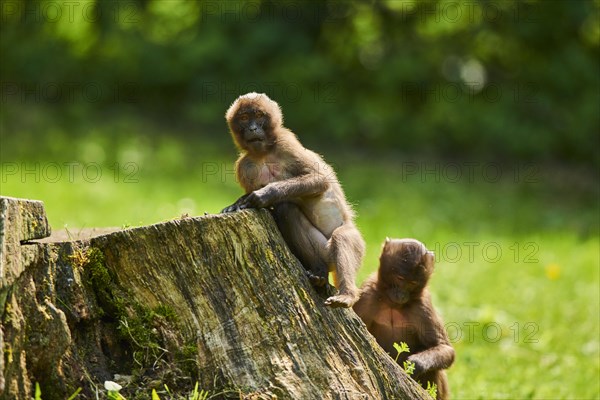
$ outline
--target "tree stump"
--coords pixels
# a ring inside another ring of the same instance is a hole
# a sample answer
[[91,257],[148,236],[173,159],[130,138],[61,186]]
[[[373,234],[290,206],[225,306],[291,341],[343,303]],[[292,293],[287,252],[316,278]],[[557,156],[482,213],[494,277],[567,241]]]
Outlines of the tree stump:
[[268,210],[249,210],[231,214],[179,219],[144,227],[95,231],[83,238],[51,238],[42,203],[2,197],[0,201],[0,306],[2,310],[0,340],[4,355],[0,361],[0,397],[7,399],[31,399],[38,382],[44,400],[65,399],[81,387],[79,398],[93,398],[104,390],[102,383],[108,379],[122,384],[125,397],[149,398],[153,387],[160,393],[166,383],[172,393],[188,393],[196,382],[214,398],[273,399],[429,399],[428,395],[381,349],[352,310],[327,308],[324,303],[328,293],[319,293],[310,285],[302,266],[287,248]]

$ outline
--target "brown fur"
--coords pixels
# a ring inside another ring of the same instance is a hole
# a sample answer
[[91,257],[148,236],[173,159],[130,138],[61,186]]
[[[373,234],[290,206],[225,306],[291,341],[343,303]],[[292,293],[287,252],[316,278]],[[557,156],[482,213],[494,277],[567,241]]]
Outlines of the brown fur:
[[428,381],[437,384],[437,399],[444,400],[449,399],[449,390],[445,370],[453,363],[455,354],[451,346],[441,319],[432,306],[430,293],[427,288],[427,282],[434,269],[434,257],[421,242],[411,239],[386,239],[380,259],[379,271],[368,278],[361,288],[361,297],[354,307],[355,312],[359,315],[379,344],[394,358],[397,353],[392,344],[403,342],[407,343],[411,354],[403,353],[398,357],[398,362],[401,366],[407,359],[415,363],[413,378],[426,387]]
[[317,154],[303,147],[294,134],[283,126],[283,118],[279,105],[264,94],[250,93],[238,98],[227,111],[226,117],[233,139],[241,154],[236,163],[236,176],[246,194],[222,212],[229,212],[251,207],[264,207],[271,208],[279,228],[292,251],[309,271],[309,277],[314,284],[320,286],[326,284],[328,271],[335,272],[334,283],[339,290],[338,294],[327,299],[326,304],[336,307],[351,307],[358,298],[358,290],[355,283],[356,272],[361,264],[365,247],[364,242],[353,221],[354,216],[333,169]]

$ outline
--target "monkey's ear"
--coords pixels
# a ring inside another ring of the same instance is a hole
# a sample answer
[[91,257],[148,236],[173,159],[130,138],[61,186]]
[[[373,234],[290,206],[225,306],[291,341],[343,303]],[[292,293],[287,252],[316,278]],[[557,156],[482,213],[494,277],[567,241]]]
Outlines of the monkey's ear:
[[225,117],[228,123],[233,120],[233,118],[239,107],[240,100],[241,96],[240,96],[233,102],[226,112]]
[[383,249],[385,249],[387,245],[391,242],[391,239],[388,237],[386,237],[384,242],[381,247]]
[[424,255],[423,254],[422,260],[427,262],[428,261],[432,263],[435,261],[435,255],[433,251],[427,250]]

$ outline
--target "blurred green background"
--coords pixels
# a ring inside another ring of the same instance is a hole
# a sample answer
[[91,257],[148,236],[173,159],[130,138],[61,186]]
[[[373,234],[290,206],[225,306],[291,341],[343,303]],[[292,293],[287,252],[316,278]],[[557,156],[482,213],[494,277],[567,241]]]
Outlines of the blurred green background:
[[435,304],[442,313],[458,356],[448,374],[454,399],[600,399],[600,243],[599,239],[600,95],[600,1],[338,1],[334,2],[266,1],[19,1],[1,0],[0,5],[0,121],[1,195],[44,200],[53,229],[151,224],[188,214],[216,213],[242,194],[232,173],[236,155],[222,115],[237,95],[252,91],[265,92],[282,106],[287,126],[335,167],[358,216],[357,221],[369,248],[359,281],[376,269],[381,244],[385,237],[416,237],[436,252],[437,270],[431,283]]

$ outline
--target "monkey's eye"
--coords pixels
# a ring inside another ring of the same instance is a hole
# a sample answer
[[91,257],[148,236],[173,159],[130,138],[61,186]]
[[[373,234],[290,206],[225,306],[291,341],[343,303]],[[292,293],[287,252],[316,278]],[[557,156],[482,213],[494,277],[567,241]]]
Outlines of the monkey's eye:
[[397,280],[403,282],[403,284],[410,288],[414,287],[417,285],[417,281],[407,279],[407,278],[401,275],[397,275]]
[[256,111],[255,114],[256,118],[260,118],[264,116],[264,113],[260,111]]
[[244,122],[249,120],[249,115],[244,113],[239,116],[239,119]]
[[418,287],[418,285],[417,281],[405,281],[404,283],[407,290],[412,291],[416,288]]

